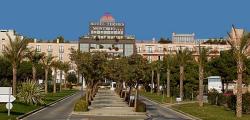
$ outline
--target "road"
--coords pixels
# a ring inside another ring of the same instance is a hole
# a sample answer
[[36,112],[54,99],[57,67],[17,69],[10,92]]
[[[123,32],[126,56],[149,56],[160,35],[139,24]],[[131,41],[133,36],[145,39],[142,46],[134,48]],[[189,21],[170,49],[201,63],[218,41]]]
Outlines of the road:
[[70,117],[73,110],[74,104],[76,100],[80,99],[81,95],[81,92],[79,92],[74,95],[67,98],[51,106],[46,107],[46,108],[31,115],[23,119],[24,120],[66,120]]
[[147,120],[189,120],[193,118],[191,118],[186,116],[175,111],[171,109],[166,107],[162,107],[162,106],[156,103],[144,98],[145,97],[140,96],[140,99],[146,104],[147,110],[147,114],[151,117]]

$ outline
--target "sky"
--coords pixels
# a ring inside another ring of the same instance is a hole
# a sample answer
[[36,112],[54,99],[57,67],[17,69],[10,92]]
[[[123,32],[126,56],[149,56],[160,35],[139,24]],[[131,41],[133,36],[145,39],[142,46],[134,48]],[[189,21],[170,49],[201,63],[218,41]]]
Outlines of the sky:
[[239,28],[243,28],[249,31],[250,29],[250,13],[249,8],[250,0],[1,0],[0,29],[14,29],[19,33],[26,36],[39,39],[50,40],[55,38],[60,35],[64,36],[66,40],[77,40],[81,36],[88,33],[88,25],[90,21],[98,21],[103,14],[107,12],[111,13],[116,20],[116,21],[125,22],[126,26],[126,34],[131,35],[135,35],[137,40],[150,40],[153,38],[159,39],[161,37],[171,37],[172,32],[181,33],[195,33],[197,39],[225,37],[231,29],[232,24]]

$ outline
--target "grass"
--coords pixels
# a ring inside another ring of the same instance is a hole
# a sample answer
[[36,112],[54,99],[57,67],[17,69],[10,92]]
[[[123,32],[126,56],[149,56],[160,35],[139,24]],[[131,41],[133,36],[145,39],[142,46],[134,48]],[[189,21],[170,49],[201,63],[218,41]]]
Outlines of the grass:
[[167,98],[165,94],[163,98],[163,95],[159,95],[156,93],[144,92],[140,92],[140,96],[141,95],[145,97],[158,103],[162,103],[160,104],[165,103],[174,103],[175,102],[175,98],[168,97]]
[[[16,118],[17,117],[31,111],[36,109],[40,107],[43,107],[41,106],[29,105],[22,103],[17,100],[13,102],[13,107],[10,113],[12,114],[9,116],[8,117],[8,112],[5,106],[7,104],[5,103],[1,103],[0,106],[0,120],[6,120],[10,119],[11,120],[15,120]],[[44,100],[46,104],[48,104],[57,100],[64,97],[76,92],[76,90],[64,90],[61,92],[59,92],[55,94],[51,93],[45,95],[45,100]]]
[[235,115],[234,111],[228,110],[227,110],[222,106],[217,106],[206,104],[204,104],[204,107],[200,107],[199,108],[198,103],[189,103],[187,104],[183,104],[171,106],[174,108],[181,111],[189,114],[202,119],[205,120],[238,120],[250,120],[250,115],[243,115],[243,117],[239,119],[236,118]]

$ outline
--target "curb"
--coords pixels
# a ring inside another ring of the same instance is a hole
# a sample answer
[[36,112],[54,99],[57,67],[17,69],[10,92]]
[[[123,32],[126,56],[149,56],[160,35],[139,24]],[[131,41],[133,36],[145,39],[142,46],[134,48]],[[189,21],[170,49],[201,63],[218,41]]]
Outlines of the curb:
[[196,120],[203,120],[187,113],[181,111],[173,108],[174,107],[161,106],[162,105],[158,102],[156,102],[147,98],[148,97],[140,96],[138,97],[142,97],[142,98],[147,100],[155,104],[159,105],[164,108],[169,108],[169,109],[174,111],[177,112],[177,113],[189,118]]
[[184,112],[180,110],[176,109],[172,107],[168,107],[171,109],[175,111],[185,115],[193,119],[198,120],[203,120],[190,114]]
[[76,93],[74,93],[59,99],[44,106],[42,106],[36,109],[24,114],[25,115],[23,115],[16,117],[16,120],[21,120],[26,117],[34,113],[44,109],[49,106],[53,105],[59,102],[72,96],[78,93],[77,91]]

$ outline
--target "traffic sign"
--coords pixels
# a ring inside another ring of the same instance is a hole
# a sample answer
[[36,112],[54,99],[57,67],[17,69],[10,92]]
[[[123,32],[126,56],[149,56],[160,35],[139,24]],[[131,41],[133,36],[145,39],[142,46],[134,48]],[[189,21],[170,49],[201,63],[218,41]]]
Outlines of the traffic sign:
[[12,95],[8,96],[10,95],[0,95],[0,102],[13,102],[16,98]]
[[12,103],[7,103],[6,105],[6,109],[10,110],[10,108],[11,110],[13,106]]

